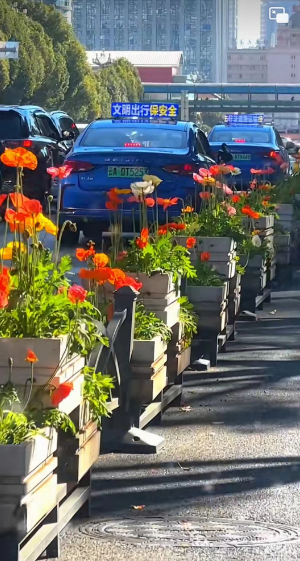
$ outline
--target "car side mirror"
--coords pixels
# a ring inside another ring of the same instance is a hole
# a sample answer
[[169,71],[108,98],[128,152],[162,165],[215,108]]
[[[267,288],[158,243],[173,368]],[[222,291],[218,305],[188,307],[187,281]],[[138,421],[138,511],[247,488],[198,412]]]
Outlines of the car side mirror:
[[294,150],[296,146],[294,142],[290,141],[287,141],[286,146],[286,150]]
[[62,133],[62,140],[73,140],[75,137],[75,133],[72,131],[63,130]]

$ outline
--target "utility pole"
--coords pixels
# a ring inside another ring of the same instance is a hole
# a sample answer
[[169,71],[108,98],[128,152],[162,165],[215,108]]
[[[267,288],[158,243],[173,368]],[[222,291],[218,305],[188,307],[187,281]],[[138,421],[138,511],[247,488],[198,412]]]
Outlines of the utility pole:
[[189,98],[187,93],[186,92],[182,92],[181,99],[181,120],[184,121],[189,121]]

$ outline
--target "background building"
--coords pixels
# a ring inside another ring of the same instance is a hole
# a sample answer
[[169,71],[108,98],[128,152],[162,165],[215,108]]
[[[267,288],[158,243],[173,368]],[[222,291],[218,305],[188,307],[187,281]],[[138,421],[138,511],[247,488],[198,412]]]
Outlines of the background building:
[[[265,83],[300,84],[300,59],[298,54],[300,50],[300,11],[296,10],[291,16],[289,25],[279,25],[275,38],[275,44],[274,48],[265,48],[259,47],[252,49],[232,49],[228,51],[228,82],[235,83]],[[282,130],[292,128],[300,124],[300,115],[297,113],[286,113],[284,114],[274,114],[274,121],[277,127]],[[259,95],[259,99],[266,98],[272,99],[272,96],[267,96]],[[295,99],[300,98],[300,96],[295,95]],[[283,94],[282,99],[287,98]]]
[[115,51],[135,50],[140,51],[184,51],[184,69],[185,73],[199,72],[201,79],[207,81],[225,81],[227,74],[227,50],[229,45],[235,46],[236,42],[237,18],[237,0],[73,0],[73,24],[76,35],[88,51],[100,50]]
[[68,23],[72,24],[72,0],[44,0],[45,4],[53,6],[64,16]]

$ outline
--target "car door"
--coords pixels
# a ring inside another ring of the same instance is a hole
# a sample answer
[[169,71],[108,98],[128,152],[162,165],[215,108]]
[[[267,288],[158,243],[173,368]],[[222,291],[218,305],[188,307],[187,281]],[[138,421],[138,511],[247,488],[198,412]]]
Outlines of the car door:
[[277,146],[284,161],[290,165],[290,160],[288,152],[285,147],[283,143],[282,139],[278,131],[274,128],[275,137]]
[[204,133],[197,127],[195,127],[195,148],[196,156],[201,166],[204,162],[208,167],[215,163],[211,149],[208,141]]
[[63,164],[64,159],[67,152],[66,146],[63,146],[59,133],[52,120],[43,112],[36,111],[34,114],[34,118],[38,128],[40,132],[40,138],[41,148],[43,145],[44,149],[46,167],[58,167]]

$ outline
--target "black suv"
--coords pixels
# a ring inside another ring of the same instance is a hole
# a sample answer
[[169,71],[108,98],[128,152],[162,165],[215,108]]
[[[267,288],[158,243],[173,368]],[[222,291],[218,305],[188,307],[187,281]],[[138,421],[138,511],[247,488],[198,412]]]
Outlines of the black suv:
[[[22,146],[31,151],[37,156],[38,166],[35,172],[24,168],[23,186],[25,196],[43,201],[46,194],[51,192],[51,177],[47,172],[47,168],[52,167],[57,167],[63,164],[66,155],[70,148],[67,144],[75,139],[75,132],[68,130],[59,130],[51,116],[45,111],[39,107],[35,106],[0,106],[0,154],[7,148],[14,148]],[[0,191],[7,192],[13,190],[16,178],[15,169],[10,167],[5,166],[0,162]]]

